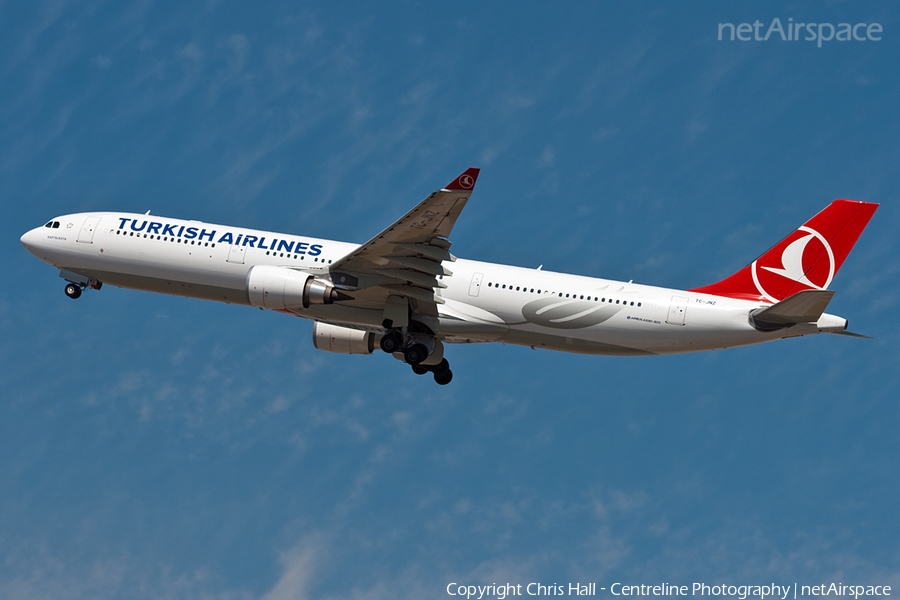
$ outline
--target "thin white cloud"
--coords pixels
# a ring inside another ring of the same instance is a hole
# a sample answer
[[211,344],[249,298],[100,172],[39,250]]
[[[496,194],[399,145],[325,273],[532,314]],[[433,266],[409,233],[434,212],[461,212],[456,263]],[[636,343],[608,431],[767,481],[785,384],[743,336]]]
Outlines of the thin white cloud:
[[280,562],[283,568],[282,574],[279,579],[268,592],[261,596],[260,600],[305,600],[309,598],[321,598],[321,595],[312,595],[311,589],[315,582],[315,577],[328,551],[324,536],[319,533],[306,536],[289,550],[283,553],[280,558]]

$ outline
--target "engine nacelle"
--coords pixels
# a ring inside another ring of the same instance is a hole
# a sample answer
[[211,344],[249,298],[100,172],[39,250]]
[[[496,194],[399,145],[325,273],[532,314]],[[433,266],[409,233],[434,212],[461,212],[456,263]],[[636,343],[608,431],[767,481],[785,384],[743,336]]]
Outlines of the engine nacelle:
[[313,327],[313,339],[314,345],[317,349],[334,353],[351,354],[372,354],[376,343],[376,334],[369,332],[348,328],[316,321]]
[[340,297],[336,289],[327,282],[316,279],[311,275],[288,268],[272,266],[253,266],[247,276],[247,289],[249,301],[252,306],[277,310],[307,308],[313,304],[331,304]]

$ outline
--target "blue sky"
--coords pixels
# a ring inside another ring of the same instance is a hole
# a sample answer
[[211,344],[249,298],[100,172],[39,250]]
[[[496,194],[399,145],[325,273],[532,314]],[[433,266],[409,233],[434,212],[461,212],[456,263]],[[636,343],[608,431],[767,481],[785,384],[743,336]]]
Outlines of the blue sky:
[[[7,281],[0,296],[0,596],[10,598],[214,598],[231,599],[444,597],[447,583],[590,582],[866,583],[900,586],[898,306],[898,152],[897,7],[892,3],[466,3],[192,3],[58,2],[0,3],[0,193],[7,213],[0,226]],[[74,302],[64,296],[62,279],[18,244],[19,235],[59,214],[92,210],[131,210],[361,243],[469,166],[482,167],[478,186],[452,237],[458,256],[680,288],[707,285],[739,269],[836,197],[882,204],[837,277],[831,309],[875,341],[823,336],[695,355],[642,358],[587,357],[496,345],[448,348],[455,381],[443,388],[388,357],[334,356],[312,348],[310,323],[256,310],[106,287]],[[880,23],[885,31],[878,42],[719,42],[717,24],[775,19],[799,22]]]

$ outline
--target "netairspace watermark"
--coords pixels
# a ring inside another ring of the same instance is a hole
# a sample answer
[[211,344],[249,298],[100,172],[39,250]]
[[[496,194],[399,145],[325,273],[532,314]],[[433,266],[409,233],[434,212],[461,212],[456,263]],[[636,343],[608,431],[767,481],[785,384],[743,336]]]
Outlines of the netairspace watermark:
[[862,597],[879,596],[891,596],[891,586],[879,585],[846,585],[842,583],[824,583],[817,585],[800,585],[796,583],[783,585],[773,583],[762,585],[741,585],[694,583],[687,585],[664,583],[656,585],[614,583],[608,587],[601,587],[595,582],[544,583],[534,582],[523,584],[506,583],[485,585],[474,585],[463,583],[451,582],[446,587],[447,596],[476,600],[489,599],[504,600],[509,597],[530,596],[689,596],[746,599],[794,600],[824,596],[838,596],[858,600]]
[[767,41],[771,39],[785,41],[817,41],[817,47],[821,48],[824,42],[835,41],[850,42],[881,41],[882,27],[879,23],[840,23],[836,25],[829,23],[811,23],[795,22],[790,17],[785,25],[776,16],[762,34],[765,24],[758,20],[753,23],[718,23],[718,41]]

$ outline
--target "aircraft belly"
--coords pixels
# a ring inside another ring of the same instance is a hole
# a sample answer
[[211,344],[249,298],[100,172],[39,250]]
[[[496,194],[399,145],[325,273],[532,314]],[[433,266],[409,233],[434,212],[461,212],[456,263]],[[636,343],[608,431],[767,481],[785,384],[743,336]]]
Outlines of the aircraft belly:
[[[501,342],[579,353],[609,355],[649,355],[693,352],[753,344],[776,339],[778,335],[765,334],[754,329],[747,320],[748,306],[715,308],[692,306],[684,325],[674,325],[666,322],[665,313],[651,310],[633,314],[623,311],[605,318],[597,311],[590,314],[593,319],[600,322],[595,325],[586,320],[581,327],[571,327],[564,316],[546,325],[520,321],[511,323],[509,332],[501,337]],[[514,315],[503,314],[503,318],[513,321]],[[572,316],[580,319],[578,312]]]
[[226,264],[208,250],[194,249],[165,249],[149,252],[122,249],[121,241],[107,239],[90,247],[76,246],[58,254],[54,266],[88,276],[113,286],[242,304],[248,304],[245,280],[249,266]]
[[575,353],[601,355],[633,356],[640,355],[652,355],[656,352],[596,339],[588,339],[580,336],[568,335],[564,332],[558,332],[539,331],[517,328],[511,330],[503,336],[501,341],[512,344]]
[[452,299],[446,298],[444,304],[438,307],[438,318],[424,319],[425,323],[440,337],[451,343],[467,343],[497,341],[510,330],[509,326],[503,319],[492,313],[479,307]]
[[144,275],[137,275],[126,273],[79,267],[74,271],[99,280],[106,284],[118,287],[202,299],[212,300],[236,304],[249,305],[246,289],[243,287],[237,288],[198,282],[197,278],[159,277]]

